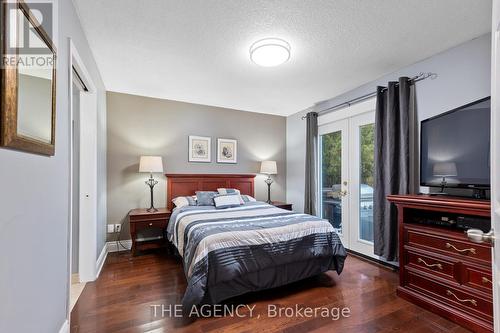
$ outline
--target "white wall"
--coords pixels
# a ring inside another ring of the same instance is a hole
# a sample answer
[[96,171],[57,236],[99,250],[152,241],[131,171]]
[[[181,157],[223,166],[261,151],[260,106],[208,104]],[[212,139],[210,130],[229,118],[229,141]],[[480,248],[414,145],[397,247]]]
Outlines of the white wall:
[[[72,38],[95,83],[99,90],[99,111],[100,166],[105,165],[102,160],[105,156],[105,99],[104,86],[71,0],[59,0],[58,4],[59,38],[56,42],[57,52],[57,90],[56,149],[54,157],[47,157],[0,148],[0,254],[0,332],[47,333],[58,332],[67,317],[69,249],[68,251],[69,209],[69,74],[68,69],[69,47],[68,37]],[[105,183],[105,172],[100,170],[100,181]],[[99,221],[100,228],[104,228],[104,221]]]
[[[311,109],[319,111],[374,91],[377,85],[386,86],[388,81],[395,80],[401,76],[413,76],[421,72],[434,72],[439,75],[437,79],[418,82],[416,90],[418,122],[449,110],[490,95],[490,67],[491,35],[487,34],[443,52],[361,86],[329,100],[316,105]],[[300,118],[308,111],[303,111],[287,117],[287,201],[293,204],[299,210],[303,210],[304,190],[305,154],[305,121]]]

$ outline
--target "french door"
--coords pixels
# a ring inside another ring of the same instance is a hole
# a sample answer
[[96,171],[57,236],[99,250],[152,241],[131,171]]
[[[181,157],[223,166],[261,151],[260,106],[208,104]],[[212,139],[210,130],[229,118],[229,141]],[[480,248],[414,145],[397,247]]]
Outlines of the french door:
[[345,247],[353,251],[372,257],[376,257],[373,253],[373,205],[374,183],[374,109],[349,117],[319,125],[320,147],[320,208],[321,217],[330,221],[340,236]]

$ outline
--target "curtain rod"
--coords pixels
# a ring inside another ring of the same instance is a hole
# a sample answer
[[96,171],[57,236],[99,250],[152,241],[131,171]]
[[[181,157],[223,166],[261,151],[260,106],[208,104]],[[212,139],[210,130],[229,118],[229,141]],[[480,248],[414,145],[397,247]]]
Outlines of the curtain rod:
[[[320,116],[334,111],[341,108],[345,107],[349,107],[353,105],[361,102],[376,96],[377,91],[375,91],[370,93],[363,95],[353,99],[331,107],[318,112],[318,116]],[[438,77],[438,74],[430,72],[426,73],[422,72],[408,80],[411,84],[430,78],[433,80]],[[301,117],[302,120],[306,119],[306,115]],[[387,88],[382,89],[386,90]]]

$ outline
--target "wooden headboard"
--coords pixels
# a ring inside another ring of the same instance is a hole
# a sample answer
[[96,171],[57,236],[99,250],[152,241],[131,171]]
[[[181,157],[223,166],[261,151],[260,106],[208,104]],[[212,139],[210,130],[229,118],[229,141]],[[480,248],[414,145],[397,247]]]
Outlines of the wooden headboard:
[[170,211],[173,207],[172,199],[179,196],[185,196],[194,195],[196,191],[217,191],[217,188],[234,188],[240,190],[241,194],[250,195],[254,198],[254,179],[256,175],[252,174],[164,174],[167,178],[166,186],[167,194],[167,207]]

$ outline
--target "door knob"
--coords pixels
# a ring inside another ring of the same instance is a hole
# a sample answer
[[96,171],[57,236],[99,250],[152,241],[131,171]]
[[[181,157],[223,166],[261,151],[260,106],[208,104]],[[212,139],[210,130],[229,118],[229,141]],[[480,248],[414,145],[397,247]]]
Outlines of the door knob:
[[484,233],[482,230],[478,229],[470,229],[468,230],[467,231],[467,236],[469,240],[475,243],[481,243],[485,242],[489,243],[493,245],[494,243],[495,238],[493,230],[491,230],[487,233]]

